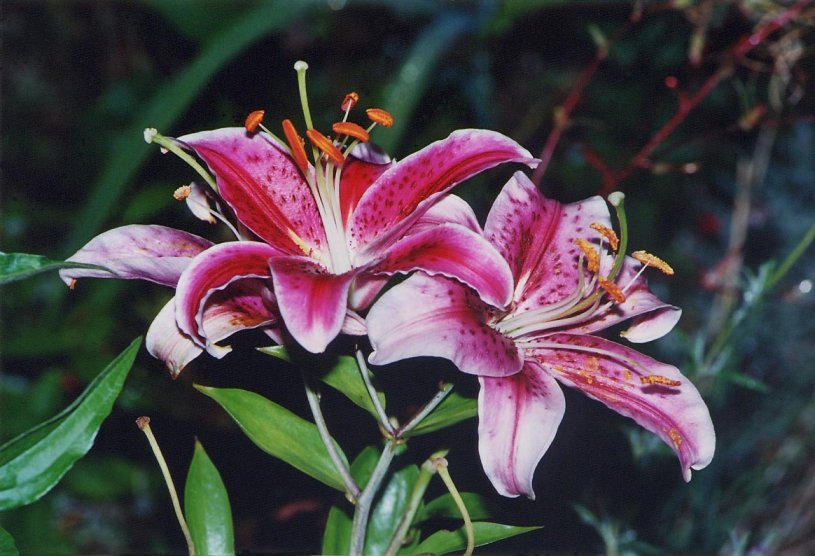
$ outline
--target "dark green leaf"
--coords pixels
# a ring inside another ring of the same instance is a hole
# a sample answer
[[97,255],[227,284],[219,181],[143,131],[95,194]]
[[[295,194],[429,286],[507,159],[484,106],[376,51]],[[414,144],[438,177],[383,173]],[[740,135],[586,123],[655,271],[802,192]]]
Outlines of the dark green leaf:
[[[285,408],[255,393],[239,389],[222,389],[195,385],[197,389],[217,402],[226,410],[250,439],[261,449],[278,458],[331,487],[344,491],[344,487],[340,474],[334,466],[321,439],[316,425],[303,419]],[[342,454],[341,450],[335,443],[338,453]]]
[[37,274],[49,271],[70,268],[85,268],[107,270],[106,268],[101,266],[82,263],[59,261],[51,260],[44,256],[31,254],[19,253],[6,253],[0,252],[0,285],[29,278]]
[[414,436],[429,433],[455,424],[459,422],[473,417],[477,415],[477,401],[471,398],[467,398],[453,392],[426,418],[418,425],[407,434],[407,436]]
[[234,537],[231,510],[227,492],[218,471],[206,453],[202,445],[196,440],[194,452],[187,477],[184,496],[184,512],[196,551],[197,556],[234,554]]
[[[431,535],[415,548],[414,553],[426,553],[438,555],[446,554],[458,550],[466,549],[467,544],[466,531],[463,527],[455,531],[441,530]],[[473,526],[476,546],[481,546],[538,529],[541,527],[520,527],[488,522],[475,522]]]
[[[448,492],[430,502],[423,508],[414,521],[417,523],[431,519],[444,518],[461,519],[461,513],[452,496]],[[463,492],[461,495],[470,516],[471,520],[483,520],[488,519],[496,513],[494,508],[495,504],[489,498],[473,493]]]
[[60,414],[10,441],[0,448],[0,509],[6,509],[31,503],[47,493],[73,465],[80,458],[90,449],[101,424],[110,412],[141,344],[141,338],[137,338],[95,378],[82,394]]
[[282,360],[287,362],[291,362],[291,359],[288,353],[286,346],[282,345],[275,345],[271,346],[259,347],[256,349],[262,353],[276,357]]
[[[322,554],[344,554],[349,551],[351,539],[352,517],[344,507],[349,506],[345,503],[342,507],[336,504],[330,509],[323,536]],[[379,452],[372,446],[366,446],[355,459],[350,468],[351,473],[358,484],[364,485],[371,476],[379,458]]]
[[4,529],[0,526],[0,556],[18,556],[19,553],[16,547],[13,537]]
[[370,515],[364,550],[365,554],[376,555],[384,553],[399,524],[400,520],[406,509],[415,483],[419,473],[419,468],[415,465],[409,465],[392,474],[387,484],[384,488]]

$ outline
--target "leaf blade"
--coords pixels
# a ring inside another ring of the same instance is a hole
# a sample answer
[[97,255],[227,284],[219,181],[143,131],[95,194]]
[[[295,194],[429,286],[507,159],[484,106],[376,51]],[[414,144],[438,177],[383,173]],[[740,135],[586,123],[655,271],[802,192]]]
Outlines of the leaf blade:
[[[454,531],[442,530],[432,534],[415,548],[414,553],[427,553],[441,555],[466,548],[467,544],[465,528],[463,527]],[[540,529],[541,526],[521,527],[489,522],[474,522],[473,527],[476,546],[481,546],[516,536],[528,532]]]
[[232,514],[227,491],[219,473],[200,442],[196,440],[193,456],[185,484],[184,501],[185,515],[197,554],[201,556],[206,555],[231,555],[235,553]]
[[0,252],[0,285],[22,280],[43,273],[54,270],[73,268],[84,268],[110,271],[103,266],[74,262],[53,260],[41,255],[22,253],[10,253]]

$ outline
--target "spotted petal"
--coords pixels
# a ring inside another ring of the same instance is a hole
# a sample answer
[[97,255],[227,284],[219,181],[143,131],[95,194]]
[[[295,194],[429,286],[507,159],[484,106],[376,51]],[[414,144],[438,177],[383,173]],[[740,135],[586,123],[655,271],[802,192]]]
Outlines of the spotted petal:
[[515,299],[518,311],[535,308],[561,300],[574,292],[578,284],[578,261],[579,251],[574,242],[575,238],[583,238],[594,232],[589,227],[591,223],[600,223],[610,228],[610,216],[605,202],[599,197],[593,197],[578,203],[564,205],[544,197],[530,180],[523,173],[516,173],[506,184],[497,198],[488,216],[485,226],[485,236],[501,253],[509,264],[516,283]]
[[400,161],[384,173],[364,193],[352,215],[349,226],[351,248],[355,251],[368,250],[381,250],[383,246],[400,238],[422,213],[459,182],[482,171],[506,162],[518,162],[533,166],[538,162],[530,153],[508,137],[495,132],[484,130],[466,129],[456,131],[446,138],[435,142]]
[[535,496],[532,486],[533,475],[538,463],[553,441],[565,410],[565,398],[557,382],[536,363],[527,360],[521,373],[502,378],[480,377],[481,389],[478,400],[479,423],[478,428],[480,457],[486,474],[498,492],[504,496],[515,497],[522,494],[534,500]]
[[711,462],[715,448],[715,435],[708,409],[694,385],[674,367],[660,362],[627,347],[593,336],[558,334],[537,339],[536,346],[524,349],[526,357],[537,361],[560,381],[581,391],[619,413],[631,418],[646,429],[656,434],[678,454],[685,481],[690,481],[692,469],[700,470]]
[[212,293],[225,288],[236,280],[249,277],[266,278],[270,276],[268,261],[271,256],[279,255],[279,251],[264,243],[240,241],[242,242],[228,242],[216,245],[196,257],[180,278],[176,293],[176,317],[179,329],[204,348],[212,343],[207,341],[203,323],[205,303]]
[[368,360],[374,364],[383,364],[418,356],[434,356],[449,359],[463,372],[485,376],[506,376],[519,372],[523,363],[513,341],[486,325],[490,309],[472,290],[453,280],[417,273],[384,294],[370,310],[367,319],[369,338],[374,349]]
[[189,265],[192,258],[212,245],[210,241],[189,233],[159,225],[127,225],[107,231],[95,237],[70,258],[69,261],[100,265],[110,269],[113,273],[101,270],[87,269],[68,269],[60,271],[61,278],[70,286],[79,278],[91,277],[100,278],[142,279],[169,286],[175,286],[183,270]]
[[242,128],[223,128],[184,136],[177,139],[191,148],[205,161],[216,177],[220,195],[235,212],[239,220],[259,237],[279,249],[292,254],[304,252],[291,237],[295,234],[310,247],[319,251],[325,243],[324,232],[316,205],[306,182],[288,153],[283,151],[264,133],[249,134]]
[[[373,162],[360,159],[350,155],[342,167],[340,191],[340,199],[341,215],[343,223],[347,223],[363,194],[384,172],[392,166],[394,162]],[[360,150],[358,145],[355,152]]]
[[275,293],[281,314],[292,337],[307,350],[313,353],[322,353],[329,343],[339,334],[344,322],[350,287],[358,271],[353,271],[340,275],[333,274],[318,263],[307,257],[295,256],[281,256],[270,259],[270,264]]

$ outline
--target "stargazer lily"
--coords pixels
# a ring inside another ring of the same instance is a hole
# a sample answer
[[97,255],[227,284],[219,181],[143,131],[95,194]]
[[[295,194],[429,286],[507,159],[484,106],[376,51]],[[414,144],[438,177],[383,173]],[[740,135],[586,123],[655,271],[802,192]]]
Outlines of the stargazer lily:
[[641,251],[625,257],[627,235],[621,193],[609,198],[616,205],[621,237],[613,232],[607,205],[599,196],[566,206],[544,197],[523,173],[516,173],[500,193],[486,221],[484,235],[501,253],[511,268],[515,284],[512,302],[506,309],[498,308],[458,281],[417,273],[384,294],[372,307],[367,317],[368,332],[374,351],[368,360],[377,365],[417,356],[439,356],[451,360],[464,372],[478,375],[481,387],[478,402],[479,424],[479,452],[486,473],[498,492],[506,496],[525,495],[533,499],[532,477],[536,466],[552,442],[566,407],[558,382],[577,389],[658,435],[678,455],[685,481],[690,480],[691,469],[702,469],[712,460],[715,444],[714,431],[707,407],[694,386],[674,367],[657,361],[630,348],[599,337],[595,333],[632,318],[634,324],[621,334],[631,342],[646,342],[665,335],[680,317],[680,310],[659,300],[649,289],[640,271],[650,265],[672,273],[666,262]]
[[[109,267],[118,277],[143,278],[176,287],[175,301],[161,312],[146,339],[160,342],[150,350],[177,370],[203,349],[219,357],[224,350],[214,343],[223,338],[228,323],[234,328],[261,327],[279,341],[283,330],[310,352],[322,352],[341,330],[364,335],[364,324],[354,311],[366,308],[392,275],[417,270],[461,280],[493,305],[502,306],[510,301],[512,284],[510,270],[498,251],[467,223],[468,215],[456,199],[446,197],[452,187],[475,174],[508,161],[534,166],[537,160],[510,138],[492,131],[471,129],[457,131],[396,163],[366,143],[374,126],[390,127],[393,118],[382,109],[367,109],[372,124],[366,129],[347,120],[359,97],[351,92],[342,103],[343,119],[333,125],[333,140],[313,128],[305,87],[306,64],[298,61],[296,68],[312,161],[291,120],[283,120],[284,141],[262,126],[263,112],[252,112],[243,127],[200,132],[172,139],[146,129],[145,138],[186,159],[208,183],[219,210],[212,209],[198,187],[179,193],[202,219],[214,216],[230,225],[238,240],[215,245],[190,235],[172,237],[172,232],[154,227],[128,227],[97,237],[70,259]],[[79,277],[104,275],[98,271],[65,270],[62,277],[69,283]],[[212,175],[186,152],[193,151],[207,166]],[[167,276],[157,274],[156,265],[173,269]],[[140,239],[131,242],[134,231]]]

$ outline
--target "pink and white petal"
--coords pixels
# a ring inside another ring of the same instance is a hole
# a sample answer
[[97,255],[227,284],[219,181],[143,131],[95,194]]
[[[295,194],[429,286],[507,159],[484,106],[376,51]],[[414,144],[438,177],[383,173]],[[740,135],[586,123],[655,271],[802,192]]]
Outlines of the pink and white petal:
[[[382,174],[394,164],[393,162],[374,162],[362,160],[352,155],[348,157],[343,165],[340,184],[340,204],[342,221],[346,226],[350,217],[363,194]],[[360,145],[357,145],[353,152],[358,153]]]
[[695,386],[674,367],[655,360],[630,348],[594,336],[558,334],[537,339],[537,347],[524,349],[525,356],[537,361],[560,381],[581,391],[619,413],[631,418],[643,427],[659,436],[678,455],[684,479],[689,482],[692,469],[700,470],[711,462],[715,449],[715,433],[708,409]]
[[215,291],[206,299],[202,319],[203,334],[210,343],[218,342],[241,330],[277,325],[281,319],[270,289],[271,285],[267,280],[252,278],[247,278],[234,281],[224,289]]
[[264,133],[248,134],[244,128],[224,128],[182,136],[178,140],[192,149],[203,159],[217,178],[218,193],[234,211],[240,221],[266,242],[288,253],[294,254],[303,252],[291,238],[292,233],[301,238],[307,245],[316,250],[324,248],[325,236],[318,210],[306,181],[288,153],[283,151]]
[[174,287],[183,271],[190,263],[192,258],[212,245],[210,241],[195,235],[168,227],[153,225],[128,225],[109,230],[95,237],[67,260],[70,261],[104,266],[111,271],[78,268],[61,270],[59,274],[63,281],[72,287],[77,278],[103,278],[142,279],[165,285]]
[[452,194],[447,194],[425,212],[415,223],[410,229],[408,233],[416,233],[441,224],[450,223],[456,223],[480,235],[484,233],[470,205],[460,197]]
[[400,161],[384,173],[364,193],[351,217],[348,229],[352,251],[375,250],[401,237],[418,217],[456,184],[482,171],[507,162],[519,162],[534,168],[538,161],[525,149],[508,137],[492,131],[473,129],[456,130],[446,138],[435,142]]
[[520,373],[502,378],[479,377],[481,388],[478,400],[479,423],[478,428],[480,458],[485,471],[492,484],[502,496],[515,497],[522,494],[531,499],[535,498],[532,483],[535,470],[539,462],[552,443],[565,411],[565,400],[562,390],[555,380],[536,363],[527,360]]
[[270,264],[275,294],[281,315],[291,336],[307,350],[313,353],[322,353],[330,342],[340,333],[345,318],[351,284],[358,273],[356,270],[340,275],[333,274],[318,263],[308,257],[292,256],[279,256],[271,259]]
[[454,280],[417,273],[384,294],[371,308],[367,317],[368,335],[374,350],[368,360],[373,364],[381,365],[413,357],[426,356],[442,357],[451,361],[463,372],[483,376],[502,377],[518,373],[523,363],[513,341],[494,330],[487,324],[491,309],[481,301],[475,292]]
[[178,329],[175,318],[175,301],[173,297],[161,310],[154,319],[147,332],[145,340],[148,352],[154,357],[164,362],[173,378],[177,377],[186,365],[202,353],[203,349]]
[[681,309],[664,302],[651,292],[644,277],[636,274],[642,264],[627,256],[616,282],[624,292],[626,298],[623,303],[606,302],[593,318],[566,332],[586,334],[602,330],[633,318],[633,324],[625,331],[620,334],[632,343],[644,343],[660,338],[672,330],[681,316]]
[[280,254],[278,250],[264,243],[241,241],[217,244],[196,257],[184,272],[178,282],[176,294],[176,317],[179,328],[201,346],[206,346],[212,342],[207,340],[203,326],[203,314],[206,301],[214,291],[221,290],[238,279],[251,277],[266,278],[270,276],[268,261],[271,257]]
[[386,274],[405,273],[415,270],[421,270],[430,275],[440,275],[458,280],[476,290],[485,302],[496,307],[506,306],[511,300],[513,285],[511,273],[505,261],[494,247],[481,236],[458,224],[441,224],[415,234],[411,233],[392,245],[383,253],[384,257],[370,266],[369,272]]
[[526,175],[516,172],[503,188],[490,211],[485,226],[485,236],[499,251],[510,265],[516,285],[514,300],[519,311],[535,308],[559,301],[573,293],[578,284],[578,262],[580,252],[574,242],[577,238],[593,239],[599,237],[589,226],[594,222],[610,227],[610,217],[605,201],[599,197],[593,197],[577,203],[565,205],[544,197]]
[[390,279],[390,276],[365,274],[359,274],[354,281],[352,285],[349,297],[349,307],[354,310],[360,311],[365,309],[371,304],[381,291],[387,284]]
[[343,334],[357,336],[363,336],[367,335],[367,326],[365,320],[357,313],[349,309],[346,313],[343,323],[341,331]]

